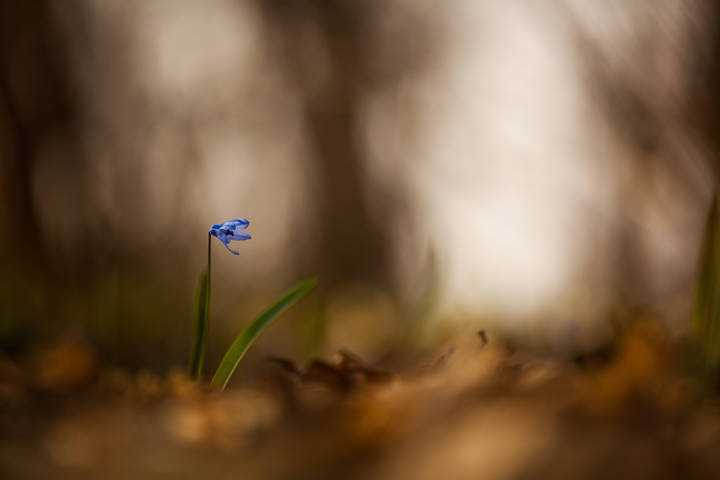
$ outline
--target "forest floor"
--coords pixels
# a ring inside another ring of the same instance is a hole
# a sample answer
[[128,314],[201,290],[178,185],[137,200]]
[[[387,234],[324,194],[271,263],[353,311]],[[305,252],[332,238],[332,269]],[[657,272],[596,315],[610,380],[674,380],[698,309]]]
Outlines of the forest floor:
[[407,372],[389,372],[370,367],[349,353],[300,367],[285,359],[271,359],[275,377],[241,382],[222,393],[194,383],[178,372],[161,379],[144,371],[136,374],[99,368],[92,351],[80,343],[62,342],[20,362],[0,357],[0,479],[256,479],[334,478],[491,479],[720,478],[720,401],[702,392],[698,381],[679,366],[677,348],[650,324],[639,324],[626,333],[607,357],[584,365],[535,352],[515,351],[476,335],[460,338],[437,352],[430,361]]

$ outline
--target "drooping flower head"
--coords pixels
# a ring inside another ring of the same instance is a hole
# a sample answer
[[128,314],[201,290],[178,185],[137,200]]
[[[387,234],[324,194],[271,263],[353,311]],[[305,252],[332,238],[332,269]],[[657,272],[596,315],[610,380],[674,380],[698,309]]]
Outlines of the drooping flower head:
[[209,230],[209,234],[218,238],[228,250],[236,256],[240,253],[229,248],[229,244],[231,240],[235,240],[239,241],[243,240],[247,240],[251,238],[251,236],[245,232],[239,231],[242,229],[246,229],[250,222],[245,218],[230,220],[220,224],[213,224]]

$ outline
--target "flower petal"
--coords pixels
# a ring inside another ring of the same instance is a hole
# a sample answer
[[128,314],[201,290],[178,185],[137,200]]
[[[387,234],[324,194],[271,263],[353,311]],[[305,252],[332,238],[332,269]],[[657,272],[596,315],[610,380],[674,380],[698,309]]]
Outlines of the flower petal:
[[239,241],[251,239],[251,235],[248,234],[244,232],[239,231],[235,231],[233,234],[229,235],[230,239]]
[[238,230],[247,228],[250,221],[244,218],[230,220],[219,224],[213,224],[209,230],[209,234],[218,238],[228,251],[235,255],[239,255],[239,252],[232,250],[229,246],[230,241],[233,240],[241,241],[251,239],[250,235]]
[[236,219],[230,220],[226,222],[225,223],[226,226],[232,226],[236,228],[246,229],[249,225],[250,221],[244,218],[240,218],[242,219]]
[[239,252],[236,251],[231,249],[228,244],[229,242],[227,243],[223,243],[227,250],[233,254],[235,255],[239,255]]

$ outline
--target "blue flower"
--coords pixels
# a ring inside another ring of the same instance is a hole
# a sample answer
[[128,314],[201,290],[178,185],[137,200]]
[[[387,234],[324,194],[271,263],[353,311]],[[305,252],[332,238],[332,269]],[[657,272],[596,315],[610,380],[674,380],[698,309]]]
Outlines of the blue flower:
[[249,221],[244,218],[227,221],[221,224],[213,224],[209,230],[209,234],[217,237],[230,252],[236,255],[240,253],[229,248],[229,244],[231,240],[236,240],[238,241],[251,239],[250,235],[239,230],[248,228]]

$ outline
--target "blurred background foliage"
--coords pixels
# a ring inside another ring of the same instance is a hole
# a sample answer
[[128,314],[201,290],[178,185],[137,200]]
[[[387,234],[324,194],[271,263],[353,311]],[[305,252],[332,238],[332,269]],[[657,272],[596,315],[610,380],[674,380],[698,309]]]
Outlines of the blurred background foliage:
[[720,115],[720,6],[710,0],[588,3],[574,0],[535,2],[288,0],[126,0],[0,1],[0,349],[10,355],[63,334],[85,338],[108,362],[161,369],[185,362],[191,332],[193,288],[203,266],[208,225],[241,215],[250,218],[253,240],[240,245],[241,256],[231,257],[216,243],[209,363],[214,363],[238,329],[289,284],[311,275],[319,276],[321,290],[288,321],[278,322],[249,362],[270,350],[301,357],[348,348],[374,360],[441,340],[445,331],[491,327],[518,341],[566,352],[589,351],[610,341],[617,321],[650,309],[676,335],[688,329],[702,224],[717,177]]

